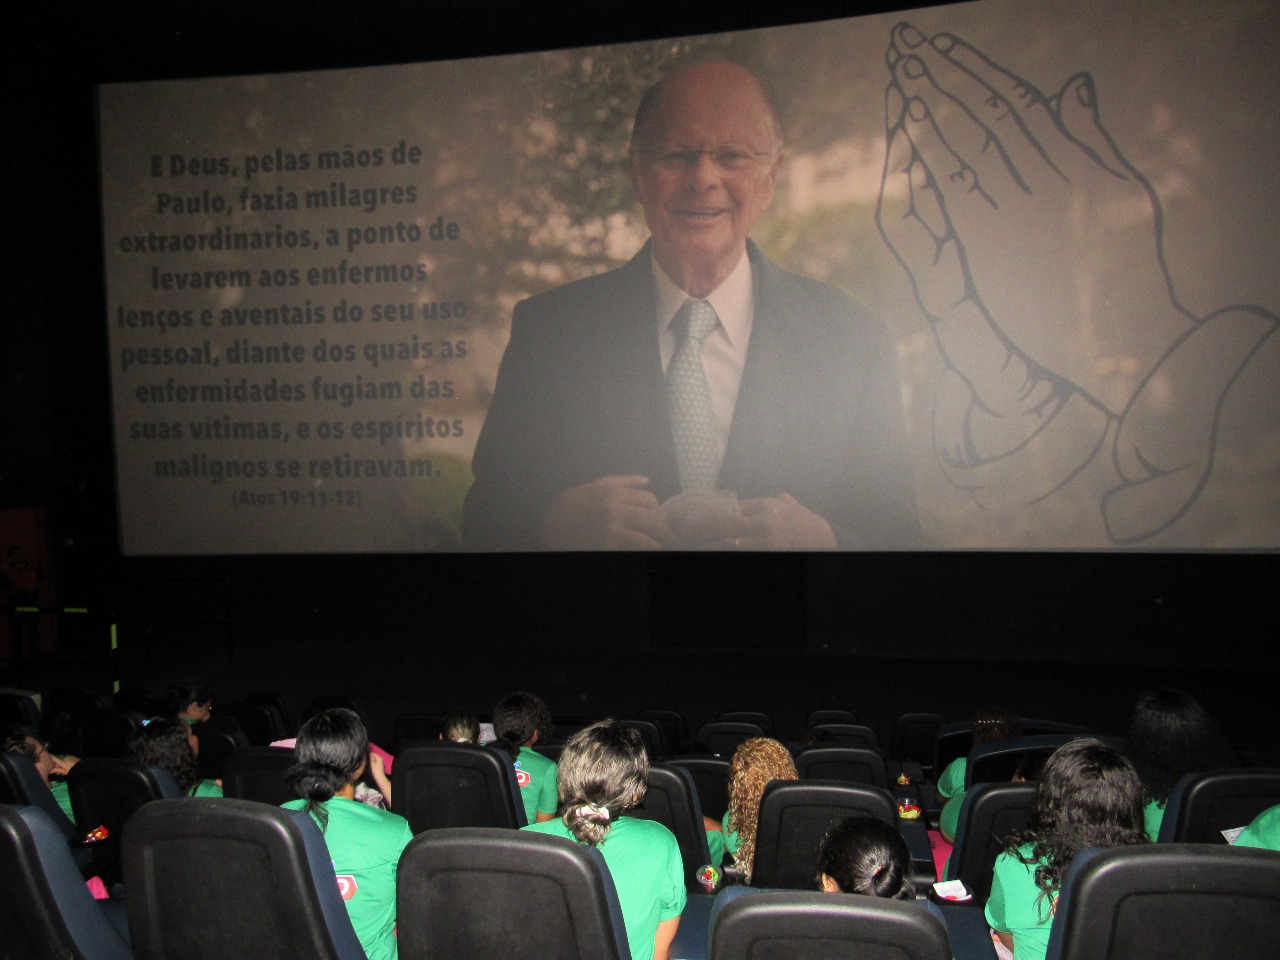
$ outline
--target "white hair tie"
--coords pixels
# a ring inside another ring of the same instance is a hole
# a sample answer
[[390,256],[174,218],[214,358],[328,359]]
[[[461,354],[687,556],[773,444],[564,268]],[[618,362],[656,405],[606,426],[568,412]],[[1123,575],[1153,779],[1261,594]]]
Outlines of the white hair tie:
[[588,818],[593,816],[601,818],[607,821],[611,818],[607,807],[602,807],[591,804],[585,804],[578,809],[578,816]]

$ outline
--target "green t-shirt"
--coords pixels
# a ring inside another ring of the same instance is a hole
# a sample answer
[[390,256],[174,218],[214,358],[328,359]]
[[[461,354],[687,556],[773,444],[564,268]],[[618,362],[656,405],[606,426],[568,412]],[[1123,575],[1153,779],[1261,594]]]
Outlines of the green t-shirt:
[[967,768],[967,758],[962,757],[954,760],[945,768],[937,782],[936,788],[939,795],[945,798],[950,798],[959,793],[963,795]]
[[1156,842],[1161,828],[1166,806],[1164,802],[1152,800],[1144,806],[1144,827],[1146,835],[1151,842]]
[[556,763],[531,748],[522,746],[514,763],[517,781],[528,824],[536,823],[537,813],[555,814],[558,808],[557,771]]
[[192,797],[209,797],[220,798],[224,796],[222,787],[213,779],[202,779],[196,783],[188,795]]
[[[336,797],[322,804],[329,815],[324,837],[353,928],[369,960],[393,960],[397,957],[396,924],[396,869],[401,855],[413,835],[406,819],[396,814],[341,797]],[[282,804],[286,809],[303,810],[307,801],[298,799]]]
[[[632,960],[652,960],[659,923],[681,915],[687,898],[682,861],[675,837],[667,827],[655,821],[622,816],[614,823],[604,841],[597,847],[608,867],[616,888],[631,954]],[[536,832],[574,839],[561,818],[522,828]]]
[[1273,806],[1257,816],[1236,839],[1234,846],[1262,848],[1280,851],[1280,806]]
[[50,780],[49,787],[55,801],[70,822],[75,825],[75,820],[69,794],[68,786],[66,780]]
[[730,812],[726,811],[722,818],[722,823],[725,851],[730,855],[736,855],[739,845],[739,836],[737,832],[730,829],[729,823],[730,817]]
[[[1027,864],[1009,851],[1004,851],[995,860],[991,892],[985,910],[987,921],[994,930],[1012,933],[1015,960],[1044,960],[1052,922],[1055,899],[1045,895],[1035,883],[1036,863]],[[1030,857],[1033,847],[1028,843],[1019,848],[1018,853],[1023,857]]]

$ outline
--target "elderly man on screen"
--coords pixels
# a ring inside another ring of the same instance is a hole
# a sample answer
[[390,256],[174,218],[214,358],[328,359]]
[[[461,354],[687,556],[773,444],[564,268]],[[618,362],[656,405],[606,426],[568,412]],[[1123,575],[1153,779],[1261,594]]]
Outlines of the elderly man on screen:
[[838,289],[785,271],[767,259],[747,236],[769,205],[783,160],[782,128],[761,83],[740,65],[712,62],[683,67],[646,93],[637,111],[630,146],[630,174],[652,238],[626,266],[537,295],[517,305],[493,400],[472,462],[475,479],[464,506],[463,543],[477,550],[598,549],[900,549],[916,545],[919,535],[902,426],[895,346],[885,322]]

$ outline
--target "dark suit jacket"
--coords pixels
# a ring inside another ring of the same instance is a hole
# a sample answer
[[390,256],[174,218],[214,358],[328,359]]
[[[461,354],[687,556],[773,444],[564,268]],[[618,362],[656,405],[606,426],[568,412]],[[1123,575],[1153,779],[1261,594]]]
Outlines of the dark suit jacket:
[[[463,540],[468,549],[538,550],[538,520],[554,498],[571,487],[608,475],[644,474],[660,501],[680,492],[655,319],[653,284],[648,247],[622,268],[557,288],[517,304],[494,395],[473,459],[474,482],[464,505]],[[735,491],[741,499],[789,494],[826,519],[845,548],[906,549],[919,544],[909,461],[905,449],[895,348],[885,321],[836,288],[780,269],[749,243],[755,278],[754,321],[743,375],[718,486]]]

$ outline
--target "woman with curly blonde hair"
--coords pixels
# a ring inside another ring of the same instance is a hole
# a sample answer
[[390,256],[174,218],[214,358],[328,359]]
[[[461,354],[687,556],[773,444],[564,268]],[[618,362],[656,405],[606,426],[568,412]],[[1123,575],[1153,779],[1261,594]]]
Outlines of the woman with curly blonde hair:
[[753,738],[745,741],[737,748],[731,761],[728,782],[728,795],[729,807],[722,822],[726,851],[733,856],[735,867],[743,872],[749,882],[754,857],[760,799],[768,783],[774,780],[797,780],[798,776],[790,751],[778,741],[768,738]]

